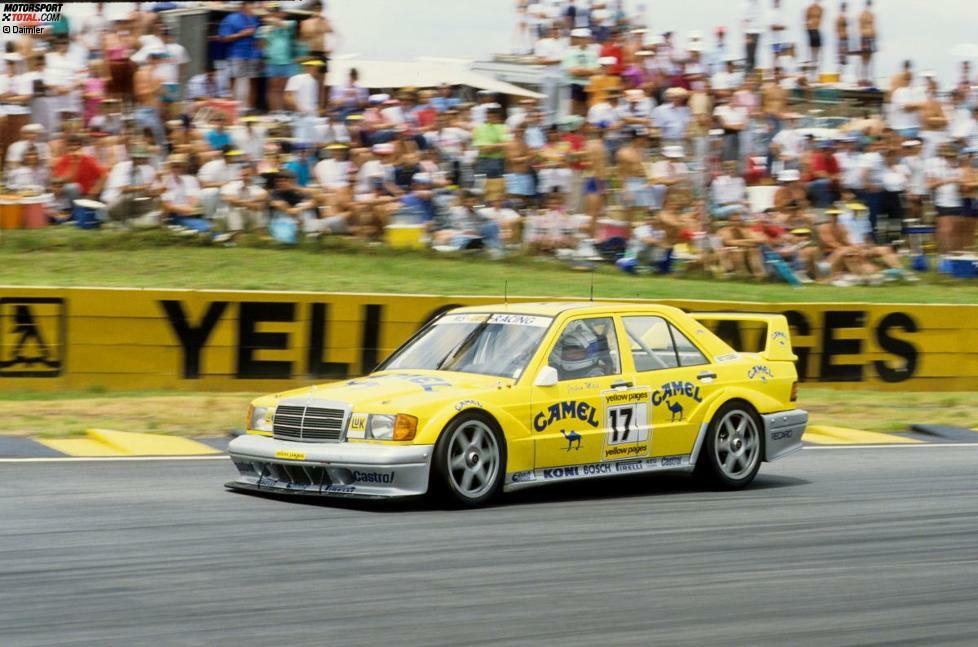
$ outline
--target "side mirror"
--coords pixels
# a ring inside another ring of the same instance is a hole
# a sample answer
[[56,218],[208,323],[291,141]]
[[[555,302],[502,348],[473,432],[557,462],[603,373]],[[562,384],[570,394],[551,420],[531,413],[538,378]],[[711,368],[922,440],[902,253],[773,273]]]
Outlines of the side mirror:
[[534,383],[535,386],[540,387],[548,387],[556,385],[558,382],[558,371],[553,367],[548,365],[541,369]]

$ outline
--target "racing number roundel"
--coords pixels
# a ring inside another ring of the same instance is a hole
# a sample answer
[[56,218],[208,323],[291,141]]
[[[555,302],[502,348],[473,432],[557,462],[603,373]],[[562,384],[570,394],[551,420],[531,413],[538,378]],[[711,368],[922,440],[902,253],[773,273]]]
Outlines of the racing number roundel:
[[651,400],[649,389],[632,389],[630,390],[616,390],[603,392],[605,440],[605,444],[603,456],[604,460],[613,460],[647,456],[650,449],[649,408]]

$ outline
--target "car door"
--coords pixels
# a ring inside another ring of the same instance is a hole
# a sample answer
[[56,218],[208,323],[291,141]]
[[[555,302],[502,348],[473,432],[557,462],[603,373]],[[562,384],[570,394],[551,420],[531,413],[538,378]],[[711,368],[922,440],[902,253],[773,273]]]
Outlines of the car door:
[[[597,316],[573,319],[567,322],[546,355],[546,365],[556,370],[556,382],[549,385],[534,384],[531,392],[532,412],[531,427],[534,431],[535,465],[537,469],[580,465],[602,461],[607,422],[603,413],[603,394],[625,388],[631,383],[622,374],[619,334],[612,316]],[[556,472],[553,476],[586,476],[579,469],[571,473]]]
[[677,464],[691,453],[703,416],[703,403],[716,387],[716,373],[710,368],[708,359],[698,346],[673,323],[663,316],[646,314],[621,316],[625,347],[632,364],[636,388],[645,386],[650,393],[651,456],[664,458]]

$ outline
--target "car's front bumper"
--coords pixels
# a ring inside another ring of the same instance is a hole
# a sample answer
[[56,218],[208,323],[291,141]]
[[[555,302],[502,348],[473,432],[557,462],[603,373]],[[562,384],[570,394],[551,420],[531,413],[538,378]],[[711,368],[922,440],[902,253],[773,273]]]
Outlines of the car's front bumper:
[[400,446],[353,443],[317,443],[285,441],[258,435],[243,435],[231,441],[228,451],[239,472],[239,478],[224,485],[232,489],[288,494],[380,498],[420,495],[427,491],[431,458],[434,448],[430,445],[408,445]]

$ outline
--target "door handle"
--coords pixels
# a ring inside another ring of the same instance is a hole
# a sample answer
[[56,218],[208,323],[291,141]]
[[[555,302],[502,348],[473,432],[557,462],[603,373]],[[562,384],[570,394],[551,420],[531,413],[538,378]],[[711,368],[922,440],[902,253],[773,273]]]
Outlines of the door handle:
[[700,380],[715,379],[717,378],[717,374],[715,372],[707,371],[703,371],[697,374],[697,378]]
[[633,386],[633,382],[622,380],[611,383],[611,388],[615,389],[622,388],[629,388]]

